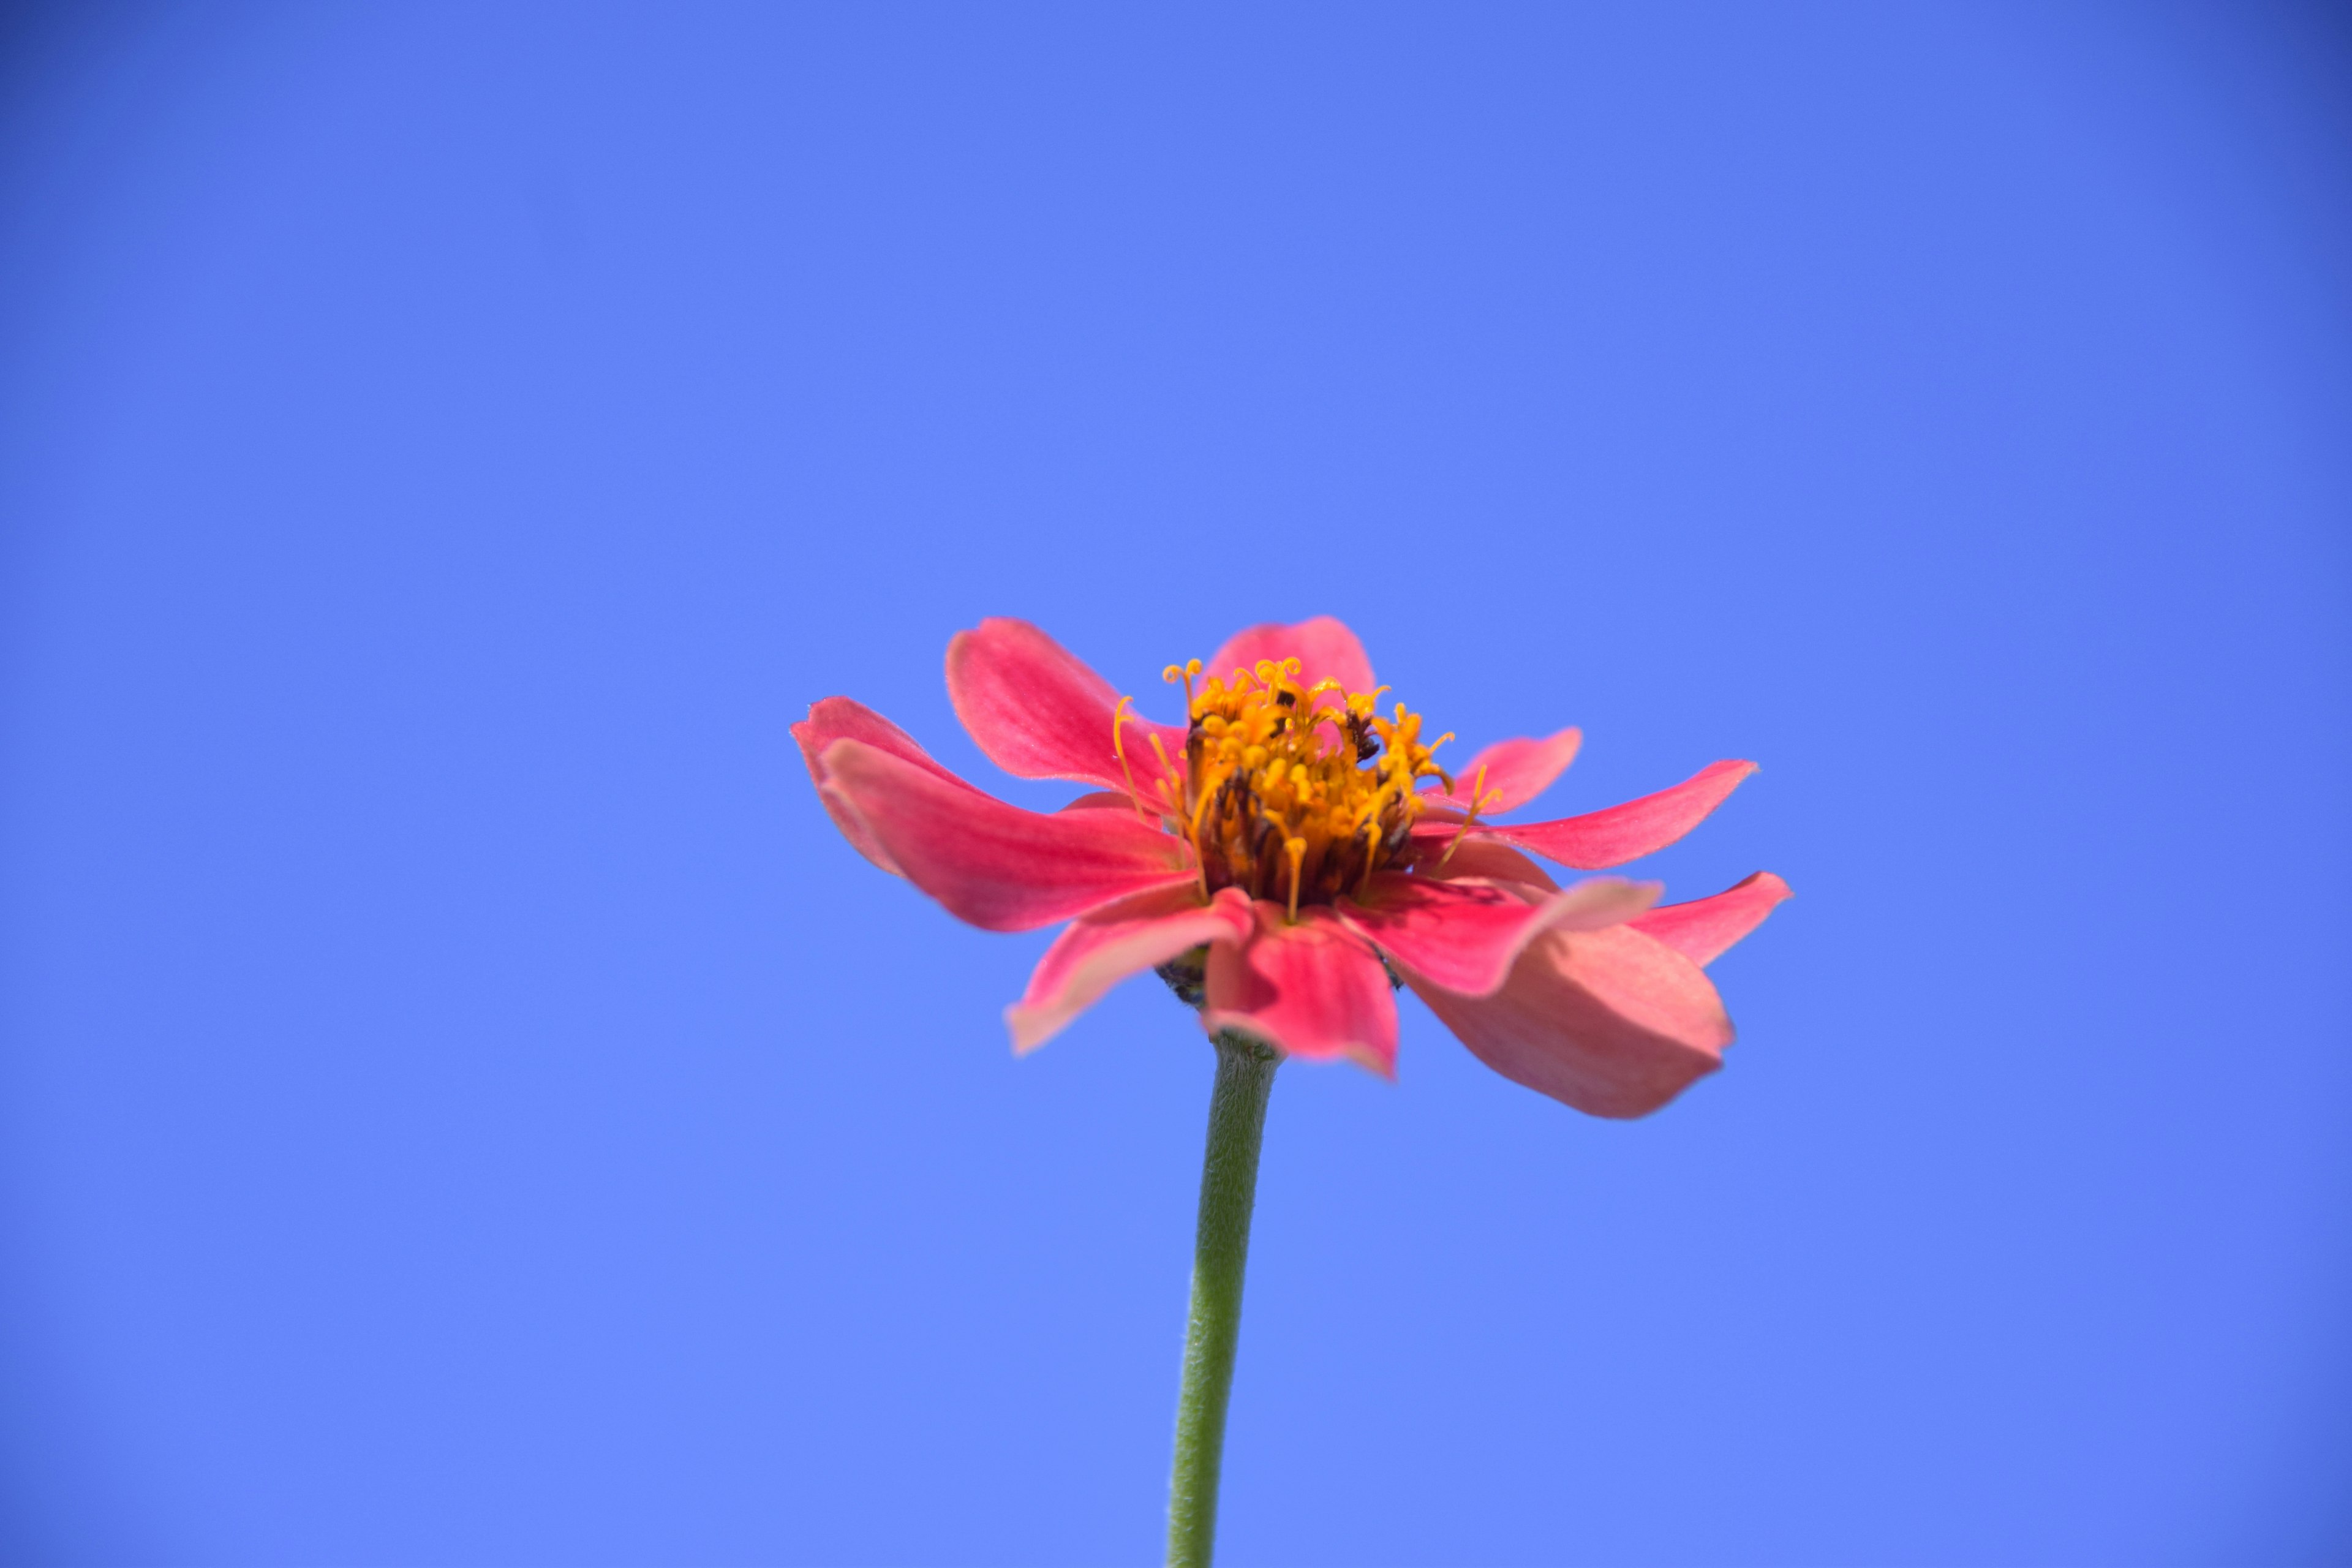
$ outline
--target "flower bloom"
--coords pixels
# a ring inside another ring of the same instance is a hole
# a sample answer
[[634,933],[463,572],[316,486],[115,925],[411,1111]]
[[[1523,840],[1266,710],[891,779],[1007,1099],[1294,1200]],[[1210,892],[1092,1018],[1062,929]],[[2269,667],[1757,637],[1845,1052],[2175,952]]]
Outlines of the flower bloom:
[[1122,978],[1157,966],[1192,1001],[1207,1031],[1236,1030],[1305,1059],[1349,1058],[1392,1078],[1398,1031],[1392,979],[1411,987],[1476,1056],[1503,1075],[1591,1114],[1632,1118],[1657,1109],[1717,1066],[1734,1032],[1704,966],[1750,931],[1790,892],[1779,877],[1759,872],[1711,899],[1659,907],[1660,885],[1598,876],[1562,888],[1528,853],[1580,871],[1617,867],[1680,839],[1755,769],[1749,762],[1717,762],[1675,787],[1601,811],[1543,823],[1495,822],[1548,788],[1574,759],[1580,732],[1500,742],[1449,771],[1402,703],[1383,717],[1367,655],[1348,627],[1331,617],[1245,629],[1207,660],[1167,669],[1187,694],[1187,722],[1167,726],[1139,717],[1091,669],[1028,622],[994,618],[950,641],[946,675],[955,710],[983,752],[1011,773],[1095,786],[1055,814],[1033,813],[993,798],[946,770],[888,721],[845,697],[823,700],[793,731],[828,814],[855,847],[977,927],[1017,931],[1070,920],[1005,1016],[1017,1052],[1041,1046]]

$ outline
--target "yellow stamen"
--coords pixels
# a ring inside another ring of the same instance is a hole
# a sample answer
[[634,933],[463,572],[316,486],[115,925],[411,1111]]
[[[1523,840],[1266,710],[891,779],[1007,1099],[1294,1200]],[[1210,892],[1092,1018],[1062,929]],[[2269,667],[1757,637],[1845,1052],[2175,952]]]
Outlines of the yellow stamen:
[[1133,700],[1131,696],[1122,696],[1114,710],[1113,728],[1114,752],[1121,765],[1130,802],[1134,806],[1139,820],[1148,820],[1123,748],[1122,727],[1128,717],[1127,709]]
[[1449,862],[1452,855],[1476,818],[1477,812],[1485,802],[1484,787],[1487,771],[1486,764],[1482,763],[1473,784],[1469,807],[1461,824],[1447,844],[1437,863],[1441,868]]
[[1202,673],[1203,667],[1200,659],[1194,658],[1181,666],[1171,664],[1162,672],[1163,680],[1171,683],[1181,682],[1184,686],[1188,714],[1194,700],[1193,681]]
[[1157,783],[1162,800],[1173,808],[1181,810],[1181,804],[1173,800],[1171,795],[1176,772],[1168,758],[1159,734],[1155,731],[1147,731],[1147,737],[1161,768],[1161,777]]
[[1185,686],[1188,723],[1181,792],[1168,784],[1178,770],[1155,731],[1150,734],[1164,772],[1162,816],[1196,847],[1203,891],[1237,885],[1255,897],[1279,900],[1295,921],[1298,910],[1367,891],[1375,870],[1411,863],[1411,828],[1424,808],[1415,786],[1423,777],[1439,777],[1451,794],[1454,781],[1431,758],[1436,745],[1421,741],[1422,721],[1399,703],[1389,718],[1378,707],[1388,688],[1355,694],[1332,678],[1304,683],[1299,658],[1267,659],[1203,679],[1200,660],[1166,667],[1163,679]]

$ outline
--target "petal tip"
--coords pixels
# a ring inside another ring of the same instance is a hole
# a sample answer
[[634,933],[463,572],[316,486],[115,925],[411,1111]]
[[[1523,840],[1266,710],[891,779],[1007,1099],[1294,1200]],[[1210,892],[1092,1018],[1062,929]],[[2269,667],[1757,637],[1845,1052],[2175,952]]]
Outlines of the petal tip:
[[1016,1059],[1024,1058],[1047,1043],[1066,1027],[1070,1018],[1055,1019],[1047,1011],[1030,1008],[1017,1003],[1004,1007],[1003,1015],[1008,1032],[1012,1053]]
[[1635,1121],[1655,1114],[1678,1100],[1698,1083],[1722,1070],[1724,1064],[1718,1054],[1711,1059],[1689,1064],[1686,1079],[1662,1093],[1652,1093],[1614,1101],[1601,1100],[1588,1106],[1574,1106],[1601,1119],[1619,1121]]

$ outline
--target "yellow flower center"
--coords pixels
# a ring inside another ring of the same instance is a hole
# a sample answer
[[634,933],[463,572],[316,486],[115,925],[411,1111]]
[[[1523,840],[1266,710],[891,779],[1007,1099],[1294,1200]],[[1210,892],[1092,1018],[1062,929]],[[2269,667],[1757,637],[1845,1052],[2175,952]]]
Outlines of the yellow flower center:
[[[1431,757],[1451,734],[1422,743],[1422,720],[1399,702],[1390,719],[1378,713],[1377,700],[1388,688],[1353,694],[1331,679],[1302,687],[1299,660],[1289,658],[1195,684],[1203,668],[1200,659],[1166,668],[1162,678],[1185,686],[1189,720],[1181,789],[1163,778],[1157,809],[1198,852],[1203,892],[1231,886],[1286,904],[1294,920],[1298,908],[1363,891],[1374,872],[1401,859],[1423,804],[1414,792],[1421,778],[1436,777],[1451,791],[1453,780]],[[1114,739],[1123,763],[1127,756],[1115,721]]]

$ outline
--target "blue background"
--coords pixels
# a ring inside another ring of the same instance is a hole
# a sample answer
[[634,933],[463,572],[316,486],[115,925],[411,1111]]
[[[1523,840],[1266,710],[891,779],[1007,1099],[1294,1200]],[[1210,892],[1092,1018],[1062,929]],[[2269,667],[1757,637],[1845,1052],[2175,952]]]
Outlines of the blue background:
[[1222,1529],[1227,1563],[2303,1563],[2352,1561],[2352,1075],[2346,1030],[2352,656],[2352,47],[2320,12],[2125,7],[539,10],[475,5],[30,13],[12,21],[0,128],[0,1542],[16,1560],[265,1563],[1112,1563],[1158,1552],[1210,1051],[1155,983],[1129,984],[1033,1059],[1012,1059],[997,1016],[1047,939],[971,931],[855,857],[824,821],[785,731],[814,698],[852,693],[1016,801],[1066,793],[1000,780],[955,727],[940,677],[948,636],[992,613],[1030,616],[1164,716],[1158,670],[1251,621],[1335,611],[1361,631],[1382,679],[1465,745],[1580,722],[1586,755],[1546,805],[1589,810],[1739,755],[1764,771],[1654,869],[1684,898],[1774,868],[1798,897],[1715,971],[1743,1031],[1727,1070],[1648,1121],[1597,1123],[1490,1075],[1407,997],[1401,1079],[1286,1068],[1270,1118]]

